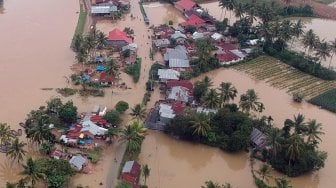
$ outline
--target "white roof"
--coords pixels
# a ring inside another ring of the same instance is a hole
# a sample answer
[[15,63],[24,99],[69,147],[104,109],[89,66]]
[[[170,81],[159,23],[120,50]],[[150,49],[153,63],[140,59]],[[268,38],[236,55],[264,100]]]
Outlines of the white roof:
[[171,35],[171,38],[175,39],[182,38],[186,39],[187,38],[185,34],[181,33],[181,31],[175,31],[175,33]]
[[188,102],[189,100],[189,92],[187,88],[179,86],[174,86],[176,87],[172,87],[172,88],[168,95],[168,99],[172,99],[178,101]]
[[245,58],[246,56],[243,52],[238,49],[233,49],[235,50],[231,50],[229,51],[240,58]]
[[192,36],[193,39],[200,39],[204,37],[204,34],[203,33],[195,32],[194,32]]
[[175,116],[175,114],[173,110],[171,105],[167,104],[162,104],[161,102],[160,107],[159,113],[161,117],[170,118],[168,119],[173,119]]
[[69,162],[71,165],[72,166],[78,170],[81,170],[83,166],[86,162],[86,159],[80,155],[76,155],[72,157],[69,161]]
[[179,45],[174,48],[167,48],[167,50],[165,54],[164,55],[164,59],[165,61],[169,61],[169,59],[183,59],[187,60],[188,59],[187,50],[184,46]]
[[66,135],[62,135],[60,138],[60,140],[64,142],[65,143],[77,143],[77,139],[67,138]]
[[97,125],[90,120],[86,120],[85,122],[84,120],[82,124],[83,128],[82,127],[81,132],[87,131],[94,135],[104,135],[107,131],[108,130]]
[[167,39],[155,39],[157,40],[153,40],[154,45],[158,47],[165,45],[169,45],[170,43],[171,42]]
[[188,68],[190,67],[189,60],[177,59],[169,59],[169,67],[172,68]]
[[213,33],[215,34],[211,35],[211,38],[215,40],[218,40],[222,38],[224,36],[218,33]]
[[127,49],[131,50],[136,51],[137,47],[138,48],[136,43],[131,43],[127,45],[122,47],[122,51],[129,50]]
[[217,110],[213,109],[205,108],[201,107],[197,107],[196,112],[199,113],[203,113],[207,114],[212,113],[217,113]]
[[158,74],[160,79],[176,80],[179,80],[180,73],[178,71],[171,69],[158,69]]
[[241,50],[248,54],[250,54],[252,52],[252,48],[245,48]]
[[112,5],[110,6],[92,6],[91,9],[91,13],[94,14],[109,14],[109,13],[118,11],[117,6]]
[[122,173],[127,173],[131,172],[131,170],[134,164],[134,161],[127,161],[124,166],[122,170]]

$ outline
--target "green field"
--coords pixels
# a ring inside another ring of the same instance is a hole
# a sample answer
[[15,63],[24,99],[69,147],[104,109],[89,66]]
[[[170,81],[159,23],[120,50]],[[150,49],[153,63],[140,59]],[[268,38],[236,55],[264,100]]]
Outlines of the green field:
[[[86,17],[87,15],[82,4],[80,6],[80,11],[78,20],[76,28],[74,33],[72,43],[76,35],[83,35],[85,25],[86,21]],[[71,45],[72,47],[72,44]]]
[[311,76],[283,63],[279,60],[268,56],[262,56],[245,63],[239,64],[233,67],[234,69],[245,72],[250,75],[259,80],[263,80],[275,87],[281,89],[286,89],[289,94],[298,93],[304,95],[306,100],[308,100],[321,94],[325,92],[336,88],[336,82],[323,80],[313,76]]
[[321,106],[321,107],[331,111],[334,112],[336,112],[336,89],[334,89],[329,91],[328,91],[311,99],[309,102],[316,105]]

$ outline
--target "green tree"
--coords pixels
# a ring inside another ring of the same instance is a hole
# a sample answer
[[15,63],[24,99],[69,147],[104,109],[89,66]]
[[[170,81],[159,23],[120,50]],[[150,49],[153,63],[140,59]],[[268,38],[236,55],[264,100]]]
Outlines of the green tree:
[[114,110],[109,110],[109,112],[108,110],[104,116],[104,120],[105,119],[111,124],[114,126],[118,126],[122,121],[121,116],[120,118],[120,113],[118,111]]
[[[305,28],[305,25],[303,24],[301,19],[299,19],[295,24],[294,22],[293,29],[293,33],[295,37],[296,38],[298,39],[303,35],[304,31],[303,29]],[[292,40],[291,47],[292,45],[294,40]]]
[[193,134],[197,134],[195,135],[206,137],[211,128],[210,125],[210,119],[208,115],[204,113],[200,113],[195,115],[195,119],[190,123],[192,123],[192,127],[194,131],[193,130]]
[[236,6],[234,10],[235,14],[235,17],[239,17],[241,19],[244,15],[246,11],[246,5],[242,3],[239,2]]
[[133,111],[129,114],[134,117],[133,118],[138,120],[142,120],[146,118],[146,110],[145,106],[141,105],[142,104],[138,104],[134,106],[135,107],[130,110]]
[[102,48],[106,47],[108,37],[107,39],[107,37],[103,32],[99,31],[97,35],[97,40],[96,38],[97,42],[97,47],[98,49],[102,49]]
[[119,101],[115,106],[115,108],[118,112],[123,113],[127,110],[129,109],[129,104],[127,102],[123,101]]
[[106,64],[106,71],[104,71],[108,74],[113,75],[117,75],[118,72],[120,67],[117,62],[113,59],[112,58],[108,60]]
[[144,183],[146,186],[146,180],[150,174],[150,170],[151,170],[148,166],[147,164],[143,166],[142,170],[142,174],[144,177],[145,178]]
[[227,82],[228,83],[222,82],[220,85],[220,89],[219,87],[220,92],[221,106],[223,107],[226,102],[227,104],[230,100],[234,100],[234,99],[237,95],[238,91],[237,90],[232,84],[233,83]]
[[44,177],[43,173],[40,172],[37,163],[31,158],[29,158],[26,162],[25,166],[24,164],[23,166],[23,170],[20,174],[24,176],[26,181],[30,181],[31,182],[31,186],[34,187],[37,181],[43,178]]
[[292,128],[294,128],[294,133],[296,134],[300,134],[304,132],[305,130],[306,125],[304,121],[305,119],[305,118],[302,114],[298,114],[296,117],[294,114],[294,120],[286,119],[284,125],[284,129],[285,133],[287,136],[287,138],[290,133],[286,129],[289,129],[290,132],[291,127]]
[[11,183],[7,182],[6,184],[6,188],[16,188],[16,184],[15,183]]
[[308,48],[308,56],[310,51],[311,52],[314,48],[316,44],[317,40],[318,39],[316,35],[312,29],[309,30],[303,35],[302,40],[301,40],[303,44],[305,49],[307,50]]
[[252,110],[258,112],[260,112],[260,108],[262,104],[262,103],[258,101],[259,99],[256,93],[253,89],[248,89],[246,93],[241,95],[240,98],[239,106],[241,107],[243,112],[245,112],[249,113],[251,109]]
[[10,126],[5,123],[0,123],[0,145],[2,145],[7,142],[12,138],[13,138],[13,136],[10,131],[11,131]]
[[334,40],[330,42],[331,58],[330,56],[329,69],[331,66],[331,64],[333,57],[336,53],[336,37]]
[[271,169],[269,165],[265,164],[263,164],[259,169],[257,172],[263,181],[264,181],[264,180],[268,182],[269,180],[270,177],[271,179]]
[[109,138],[109,143],[111,144],[115,138],[117,138],[119,136],[120,130],[117,128],[111,127],[109,128],[108,129],[108,130],[105,134],[105,136]]
[[74,40],[72,44],[72,47],[73,51],[78,52],[80,51],[83,45],[83,39],[82,35],[78,34],[76,34],[74,38]]
[[306,129],[304,133],[305,136],[307,136],[307,143],[314,143],[320,141],[322,141],[320,137],[320,135],[322,135],[325,133],[322,130],[322,125],[323,124],[317,123],[315,119],[311,120],[306,123]]
[[329,57],[330,57],[331,49],[328,42],[324,41],[325,40],[319,41],[319,39],[316,43],[316,50],[315,48],[316,52],[315,54],[316,56],[320,60],[320,64],[322,60],[326,61],[326,58]]
[[7,151],[6,156],[8,156],[13,160],[17,160],[18,164],[22,159],[23,161],[23,156],[25,155],[26,151],[24,150],[24,146],[27,144],[19,141],[18,138],[15,138],[11,143],[8,149],[8,153]]
[[272,157],[275,157],[280,150],[281,150],[282,144],[282,131],[277,128],[271,128],[269,132],[266,134],[266,138],[265,140],[266,144],[270,146],[271,148],[272,153]]
[[77,119],[77,107],[75,106],[74,105],[72,101],[69,101],[67,102],[61,107],[59,112],[59,116],[63,121],[68,122],[75,122]]
[[51,133],[49,126],[49,124],[50,120],[48,116],[44,115],[32,121],[34,121],[34,124],[30,127],[26,129],[26,137],[30,139],[32,141],[38,144],[40,144],[44,142],[46,140],[53,140],[55,136]]
[[52,143],[43,143],[42,145],[41,143],[40,149],[39,149],[41,153],[47,155],[51,154],[51,152],[52,152],[54,148],[54,144]]
[[140,151],[141,147],[142,140],[144,139],[146,132],[147,129],[144,126],[144,124],[138,121],[134,121],[127,125],[121,132],[121,139],[119,139],[123,142],[127,142],[127,150],[131,152],[129,153],[134,153]]
[[133,187],[132,184],[131,184],[128,182],[120,181],[116,186],[116,188],[132,188]]
[[198,66],[200,70],[204,70],[209,65],[211,57],[212,57],[211,53],[214,48],[214,47],[210,39],[197,39],[196,42],[196,53],[198,56]]
[[213,109],[217,109],[220,105],[220,100],[219,95],[216,90],[217,89],[210,89],[208,93],[206,93],[204,97],[202,99],[202,103],[207,107]]
[[292,188],[292,186],[291,186],[289,181],[287,179],[283,178],[276,178],[275,181],[276,185],[275,188]]
[[63,104],[60,98],[56,97],[57,98],[53,98],[48,101],[47,102],[47,113],[49,114],[53,114],[53,113],[57,115],[59,114],[60,110],[63,105]]
[[302,138],[298,135],[297,134],[293,134],[287,141],[287,155],[289,164],[289,168],[291,165],[291,161],[294,161],[299,158],[300,155],[302,154],[303,150],[304,143]]

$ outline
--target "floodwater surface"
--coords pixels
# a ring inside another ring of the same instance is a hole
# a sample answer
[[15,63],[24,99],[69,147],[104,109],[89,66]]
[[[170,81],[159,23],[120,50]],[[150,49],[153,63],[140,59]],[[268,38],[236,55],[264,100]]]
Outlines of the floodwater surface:
[[170,20],[174,22],[173,23],[175,26],[185,21],[185,19],[182,13],[173,6],[173,5],[165,3],[161,3],[157,2],[158,3],[146,3],[143,5],[150,22],[151,25],[157,25],[164,24],[168,24]]

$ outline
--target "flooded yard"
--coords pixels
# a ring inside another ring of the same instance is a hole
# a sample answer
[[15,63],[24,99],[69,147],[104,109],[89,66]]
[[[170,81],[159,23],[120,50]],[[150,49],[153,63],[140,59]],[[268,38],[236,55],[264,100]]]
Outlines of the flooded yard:
[[143,5],[147,15],[150,21],[150,25],[157,25],[164,24],[168,24],[170,20],[173,21],[173,22],[175,26],[185,21],[185,19],[182,13],[176,9],[173,5],[169,4],[156,2],[157,3],[146,3]]
[[238,20],[240,19],[236,17],[234,11],[226,10],[219,7],[219,1],[213,1],[211,2],[205,3],[201,3],[200,6],[204,9],[212,16],[218,20],[221,21],[225,18],[226,18],[229,20],[229,24],[231,25]]

